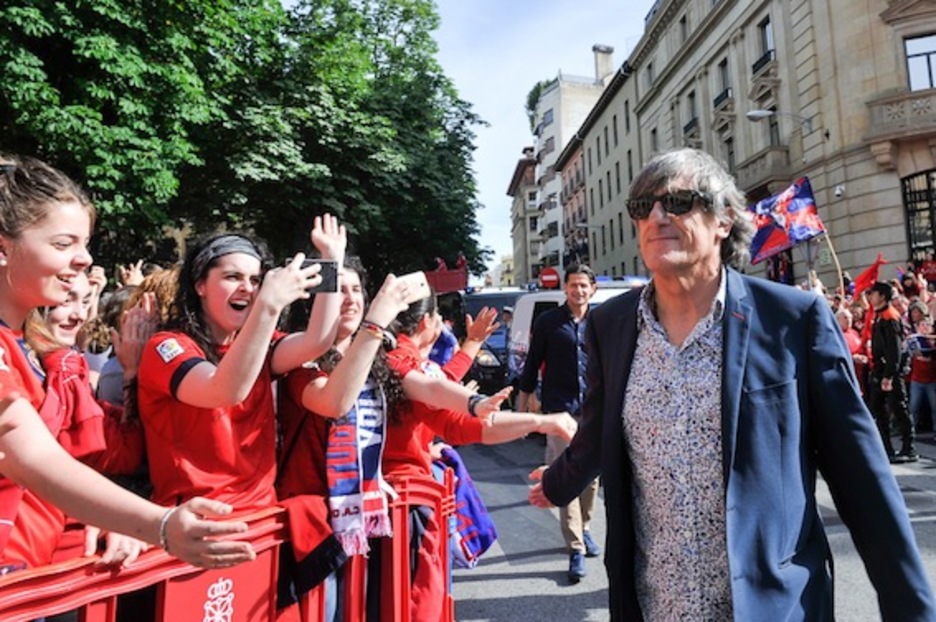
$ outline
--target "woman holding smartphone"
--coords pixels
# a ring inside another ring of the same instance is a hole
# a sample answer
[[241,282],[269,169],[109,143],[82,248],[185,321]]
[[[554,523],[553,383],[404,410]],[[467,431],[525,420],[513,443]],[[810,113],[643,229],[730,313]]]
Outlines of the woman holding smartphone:
[[187,562],[206,567],[226,567],[256,557],[248,543],[214,540],[214,536],[244,532],[248,526],[239,522],[221,523],[205,520],[200,516],[227,515],[232,510],[227,504],[196,498],[178,507],[161,507],[127,492],[69,456],[56,441],[37,412],[44,396],[39,369],[22,336],[27,316],[38,307],[64,304],[77,276],[92,263],[87,248],[95,211],[84,192],[61,172],[35,159],[0,155],[0,475],[0,567],[23,567],[20,562],[9,563],[4,555],[22,500],[22,485],[82,521],[160,545]]
[[[339,294],[318,295],[305,330],[285,336],[275,331],[280,314],[289,303],[309,296],[307,290],[321,283],[318,264],[302,268],[303,254],[298,254],[284,267],[274,268],[264,245],[244,235],[223,233],[206,238],[190,246],[182,267],[173,316],[168,330],[155,334],[144,350],[139,369],[138,406],[145,434],[155,501],[171,505],[199,495],[226,502],[242,513],[275,505],[275,429],[272,380],[327,351],[333,341],[340,302]],[[324,258],[343,260],[347,234],[333,216],[316,217],[310,239]]]

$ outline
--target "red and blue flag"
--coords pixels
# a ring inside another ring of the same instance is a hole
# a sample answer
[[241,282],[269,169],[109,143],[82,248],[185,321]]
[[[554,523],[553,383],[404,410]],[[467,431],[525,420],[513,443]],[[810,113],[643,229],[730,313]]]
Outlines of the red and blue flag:
[[778,253],[826,232],[825,228],[818,214],[810,183],[805,175],[781,193],[760,201],[748,208],[754,213],[756,230],[751,246],[752,263],[755,264]]

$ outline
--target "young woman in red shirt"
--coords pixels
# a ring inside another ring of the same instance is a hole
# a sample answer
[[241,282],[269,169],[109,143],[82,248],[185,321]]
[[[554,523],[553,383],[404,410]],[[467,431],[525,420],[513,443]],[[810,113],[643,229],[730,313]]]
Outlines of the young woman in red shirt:
[[248,543],[232,541],[215,542],[212,536],[244,532],[248,526],[239,522],[221,523],[205,520],[199,517],[230,514],[230,506],[200,498],[175,508],[160,507],[118,487],[88,467],[74,460],[56,441],[38,412],[44,397],[39,362],[24,342],[23,331],[27,317],[38,307],[63,305],[74,286],[76,277],[92,263],[87,248],[95,211],[84,192],[62,173],[35,159],[0,155],[0,474],[0,564],[8,570],[22,567],[22,562],[6,557],[10,534],[23,500],[23,486],[82,521],[160,545],[187,562],[209,567],[225,567],[256,557]]
[[[305,331],[284,335],[275,330],[282,310],[293,301],[309,297],[308,289],[321,283],[318,264],[302,268],[304,254],[298,254],[284,266],[274,268],[264,245],[242,234],[216,234],[191,245],[183,262],[173,316],[167,330],[154,335],[143,352],[139,373],[138,406],[145,433],[154,501],[173,505],[198,495],[229,503],[239,512],[255,511],[277,503],[274,489],[276,444],[272,379],[324,354],[332,344],[340,302],[339,293],[318,295]],[[343,260],[347,234],[333,216],[316,217],[310,239],[324,258]]]

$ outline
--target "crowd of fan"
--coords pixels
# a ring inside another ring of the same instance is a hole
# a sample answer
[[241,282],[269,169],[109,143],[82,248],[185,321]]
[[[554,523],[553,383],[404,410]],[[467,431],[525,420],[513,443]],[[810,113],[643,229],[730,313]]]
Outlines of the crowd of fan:
[[[0,162],[0,293],[15,309],[0,307],[0,386],[4,418],[19,404],[38,446],[55,460],[32,457],[0,437],[0,492],[0,566],[3,574],[76,556],[99,554],[102,567],[125,567],[153,542],[197,565],[220,568],[253,558],[248,544],[227,540],[222,547],[211,535],[242,531],[246,526],[233,520],[222,530],[199,518],[234,512],[241,515],[275,505],[286,507],[291,539],[280,557],[279,617],[286,621],[298,615],[295,604],[306,591],[325,583],[329,620],[341,618],[341,570],[351,555],[367,555],[370,576],[380,576],[381,551],[390,533],[388,502],[404,478],[431,478],[438,437],[455,444],[505,442],[535,432],[571,438],[577,426],[569,414],[548,416],[499,410],[510,389],[486,396],[460,383],[485,339],[497,328],[496,312],[486,309],[466,320],[467,339],[443,367],[427,357],[442,328],[434,293],[418,288],[419,280],[389,275],[368,303],[364,266],[347,252],[347,232],[332,215],[317,216],[310,232],[311,254],[339,266],[339,291],[309,294],[322,283],[321,263],[305,262],[305,253],[275,262],[263,242],[243,233],[223,232],[190,241],[183,260],[174,266],[138,262],[116,267],[113,289],[102,266],[94,266],[86,247],[94,210],[84,193],[61,173],[34,159],[3,156]],[[447,583],[440,561],[441,524],[426,507],[412,507],[412,619],[439,619]],[[63,481],[46,462],[67,466],[31,425],[34,414],[71,456],[121,484],[119,491],[79,469],[82,487]],[[132,505],[125,522],[95,519],[99,504],[115,510]],[[369,618],[378,620],[379,584],[368,584]],[[35,275],[26,270],[24,248],[34,252]],[[156,504],[134,504],[125,489]],[[87,492],[97,485],[101,499]]]
[[[936,336],[934,332],[933,318],[936,313],[936,292],[911,262],[898,278],[861,284],[846,282],[846,294],[837,293],[827,297],[842,330],[853,359],[856,374],[866,401],[875,417],[892,462],[909,462],[918,459],[912,441],[918,433],[933,433],[936,409]],[[893,452],[890,441],[892,420],[903,440],[902,451]],[[894,365],[894,378],[882,389],[881,380],[892,373],[883,369]],[[878,348],[874,347],[876,333],[878,337]]]

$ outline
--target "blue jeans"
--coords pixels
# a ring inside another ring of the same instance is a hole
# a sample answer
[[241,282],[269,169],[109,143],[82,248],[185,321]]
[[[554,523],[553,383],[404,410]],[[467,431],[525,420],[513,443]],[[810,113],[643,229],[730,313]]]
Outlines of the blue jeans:
[[933,413],[936,412],[936,382],[930,383],[911,382],[910,386],[909,407],[914,427],[916,427],[920,419],[920,414],[925,403],[931,414],[932,420],[936,423],[936,417],[933,417]]

